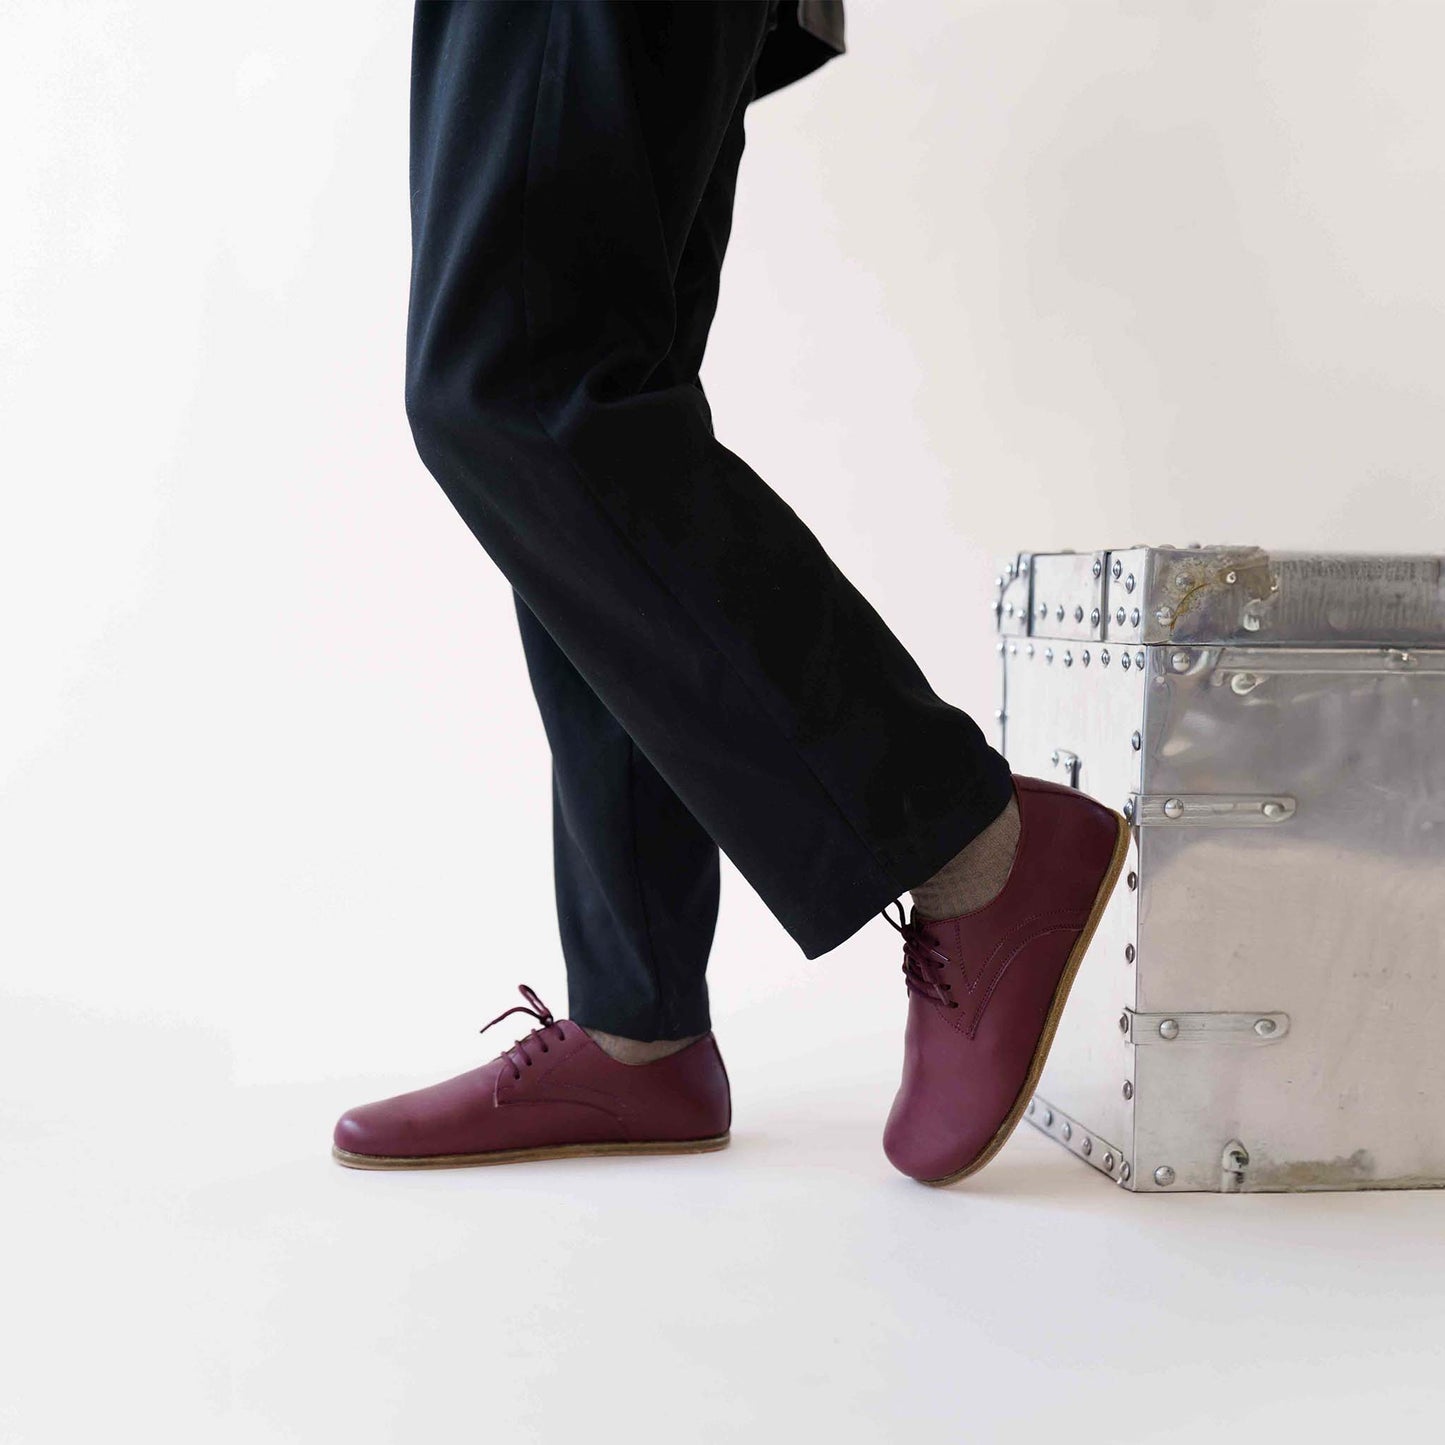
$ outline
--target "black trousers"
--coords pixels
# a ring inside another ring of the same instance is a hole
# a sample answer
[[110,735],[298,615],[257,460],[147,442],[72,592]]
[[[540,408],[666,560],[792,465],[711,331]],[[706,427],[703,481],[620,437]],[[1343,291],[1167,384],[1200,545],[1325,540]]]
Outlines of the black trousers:
[[715,436],[699,370],[717,298],[756,59],[776,16],[776,1],[438,3],[422,0],[414,14],[411,177],[413,263],[407,335],[406,406],[420,457],[514,589],[528,666],[552,751],[557,903],[573,1018],[632,1038],[674,1038],[708,1028],[705,969],[717,914],[721,847],[809,959],[837,946],[905,890],[929,877],[1002,812],[1012,793],[1008,766],[965,713],[939,699],[907,652],[791,508]]

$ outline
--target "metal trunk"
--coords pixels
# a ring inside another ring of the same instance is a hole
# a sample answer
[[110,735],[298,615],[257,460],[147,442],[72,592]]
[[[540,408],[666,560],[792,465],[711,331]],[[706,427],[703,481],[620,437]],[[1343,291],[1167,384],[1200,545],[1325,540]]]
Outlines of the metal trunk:
[[1002,663],[1001,747],[1017,772],[1063,779],[1122,810],[1133,825],[1129,862],[1078,978],[1028,1119],[1128,1190],[1251,1192],[1425,1186],[1445,1183],[1445,1075],[1439,1042],[1445,1034],[1445,594],[1440,557],[1316,555],[1224,546],[1020,555],[1004,570],[997,607]]

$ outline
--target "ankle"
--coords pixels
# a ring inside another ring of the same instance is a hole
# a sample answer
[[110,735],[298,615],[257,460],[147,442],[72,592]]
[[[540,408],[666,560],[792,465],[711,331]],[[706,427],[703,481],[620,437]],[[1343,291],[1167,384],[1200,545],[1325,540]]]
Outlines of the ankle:
[[637,1040],[582,1026],[585,1032],[613,1059],[624,1064],[643,1064],[652,1062],[680,1051],[705,1036],[700,1034],[673,1040]]
[[982,907],[993,900],[1002,889],[1010,874],[1021,830],[1021,824],[1016,797],[1011,797],[1003,812],[930,879],[909,890],[919,917],[931,920],[955,917]]

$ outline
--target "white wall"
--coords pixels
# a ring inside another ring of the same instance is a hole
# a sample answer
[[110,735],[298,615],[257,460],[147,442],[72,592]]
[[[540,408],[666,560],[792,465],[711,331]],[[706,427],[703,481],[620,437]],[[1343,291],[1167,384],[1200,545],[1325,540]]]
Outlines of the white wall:
[[[149,1022],[245,1083],[376,1069],[427,1073],[486,1054],[471,1034],[526,978],[560,1007],[563,993],[551,901],[547,757],[504,583],[414,456],[400,398],[407,264],[407,7],[373,0],[198,6],[159,0],[101,6],[10,1],[0,12],[2,477],[0,585],[7,648],[0,811],[4,989],[34,1010]],[[1445,6],[1431,3],[939,3],[848,0],[849,54],[753,108],[721,309],[705,374],[720,436],[774,482],[913,650],[940,692],[981,715],[994,706],[988,604],[997,558],[1013,548],[1199,541],[1445,551],[1445,96],[1438,84]],[[839,1025],[901,1003],[891,933],[877,921],[829,958],[807,963],[735,873],[728,874],[713,977],[719,1020],[778,993],[825,985]]]

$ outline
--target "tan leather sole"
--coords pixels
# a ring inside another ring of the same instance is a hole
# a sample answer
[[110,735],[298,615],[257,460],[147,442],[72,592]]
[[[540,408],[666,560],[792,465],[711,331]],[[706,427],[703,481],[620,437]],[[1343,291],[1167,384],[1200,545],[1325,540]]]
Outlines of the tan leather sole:
[[353,1153],[333,1145],[332,1154],[338,1162],[350,1168],[378,1170],[455,1168],[555,1159],[610,1155],[670,1155],[709,1152],[725,1148],[729,1142],[730,1132],[709,1138],[681,1141],[598,1143],[548,1146],[477,1153],[430,1156],[381,1156]]
[[1129,824],[1121,814],[1111,809],[1116,820],[1118,833],[1115,848],[1085,927],[1074,945],[1062,974],[1020,1094],[1000,1127],[979,1155],[961,1169],[943,1177],[921,1181],[936,1188],[950,1185],[980,1170],[996,1156],[1018,1125],[1036,1088],[1076,975],[1123,868],[1130,837]]

